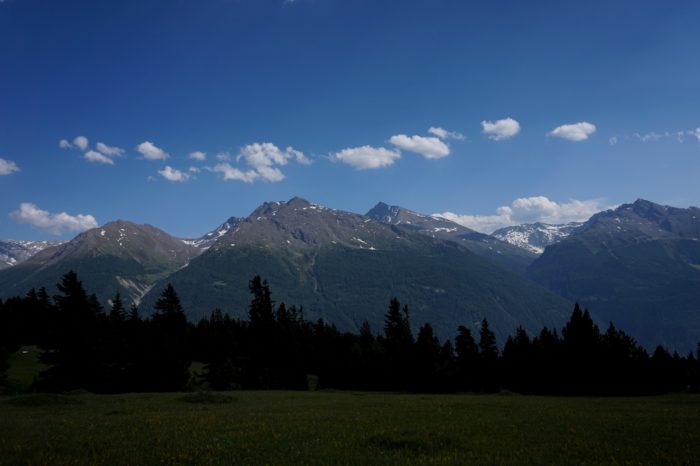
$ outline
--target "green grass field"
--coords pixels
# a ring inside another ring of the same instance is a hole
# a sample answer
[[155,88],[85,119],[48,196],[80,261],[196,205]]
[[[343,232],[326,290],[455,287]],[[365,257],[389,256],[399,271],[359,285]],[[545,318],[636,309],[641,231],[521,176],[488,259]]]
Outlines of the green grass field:
[[[258,391],[254,392],[103,395],[80,393],[65,395],[31,394],[0,396],[0,464],[75,465],[89,464],[128,465],[291,464],[583,464],[698,464],[700,457],[700,395],[678,395],[632,398],[562,398],[509,395],[419,395],[322,391],[302,392]],[[36,348],[26,347],[12,356],[8,382],[15,393],[27,390],[35,374],[42,369]]]
[[342,392],[259,392],[147,394],[101,396],[89,394],[57,395],[24,395],[0,398],[0,463],[5,464],[113,464],[411,464],[697,464],[700,457],[700,396],[678,395],[652,398],[598,399],[556,398],[492,395],[413,395]]

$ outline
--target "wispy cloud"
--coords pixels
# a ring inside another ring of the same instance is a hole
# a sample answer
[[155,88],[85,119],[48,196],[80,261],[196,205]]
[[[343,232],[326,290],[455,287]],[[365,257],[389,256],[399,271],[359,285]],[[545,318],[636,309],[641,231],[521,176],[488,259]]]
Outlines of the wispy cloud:
[[110,146],[101,142],[97,142],[96,147],[97,151],[107,156],[116,157],[120,156],[124,154],[125,150],[121,148],[113,146]]
[[575,142],[583,141],[587,139],[596,132],[596,126],[588,122],[580,122],[573,124],[567,124],[557,127],[548,133],[548,136],[555,137]]
[[9,215],[17,223],[29,224],[55,235],[59,235],[68,232],[80,232],[98,226],[96,219],[91,215],[80,214],[74,215],[70,215],[65,212],[55,214],[41,209],[36,204],[26,202],[20,204],[19,208]]
[[90,162],[113,165],[114,161],[110,158],[104,155],[99,152],[93,150],[89,150],[84,153],[83,157]]
[[482,132],[484,134],[490,139],[497,141],[509,139],[519,134],[521,128],[519,122],[512,118],[508,117],[508,118],[492,121],[485,120],[481,122]]
[[17,164],[13,161],[7,160],[0,157],[0,176],[9,175],[16,172],[19,172],[20,170]]
[[380,147],[374,147],[366,145],[364,146],[344,149],[331,155],[331,160],[337,160],[349,165],[359,170],[374,169],[390,166],[400,159],[401,155],[400,150],[392,150]]
[[448,145],[437,137],[409,136],[402,134],[392,136],[388,142],[400,149],[417,153],[428,159],[437,159],[445,157],[451,153]]
[[162,149],[156,146],[153,142],[149,141],[145,141],[136,147],[137,151],[143,155],[146,160],[165,160],[169,158],[169,154]]
[[499,228],[515,225],[540,222],[544,223],[557,224],[587,221],[593,214],[612,207],[597,199],[587,200],[572,200],[560,203],[551,200],[544,196],[535,196],[515,199],[510,205],[497,208],[495,214],[482,215],[460,214],[449,212],[434,214],[480,232],[491,233]]
[[90,162],[110,165],[114,165],[113,157],[117,157],[124,154],[124,149],[114,146],[110,146],[102,142],[98,142],[96,145],[96,150],[89,149],[89,141],[87,137],[83,136],[77,136],[71,142],[66,139],[61,139],[58,144],[59,148],[66,150],[76,149],[83,152],[83,158]]
[[430,127],[428,130],[429,133],[434,135],[444,140],[451,139],[460,140],[464,140],[465,136],[458,132],[452,132],[447,130],[440,127]]

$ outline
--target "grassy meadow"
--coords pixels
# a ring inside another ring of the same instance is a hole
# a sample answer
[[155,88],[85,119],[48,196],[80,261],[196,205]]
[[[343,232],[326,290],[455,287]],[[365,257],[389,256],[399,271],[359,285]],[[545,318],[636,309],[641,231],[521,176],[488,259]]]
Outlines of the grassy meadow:
[[[129,465],[304,464],[608,464],[697,464],[700,453],[700,395],[627,398],[561,398],[512,395],[432,395],[321,391],[299,392],[263,391],[222,392],[205,392],[154,394],[98,395],[79,392],[65,395],[21,394],[0,396],[0,464],[75,465],[90,464]],[[32,371],[38,368],[32,347],[14,355],[15,363],[9,379],[18,389],[31,380]]]

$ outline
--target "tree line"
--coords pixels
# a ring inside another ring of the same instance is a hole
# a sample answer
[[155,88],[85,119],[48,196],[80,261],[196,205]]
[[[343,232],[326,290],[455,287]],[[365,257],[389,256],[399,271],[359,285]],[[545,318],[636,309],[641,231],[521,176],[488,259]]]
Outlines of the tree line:
[[[44,288],[0,302],[0,386],[7,372],[9,355],[25,345],[37,345],[41,350],[41,361],[49,367],[38,375],[33,390],[56,392],[83,389],[99,393],[173,391],[195,388],[202,383],[214,390],[253,389],[308,389],[310,378],[321,388],[431,392],[493,392],[504,390],[527,394],[573,395],[643,395],[700,389],[700,351],[683,356],[658,346],[651,355],[631,337],[611,324],[602,332],[587,311],[576,305],[570,318],[560,332],[545,327],[536,335],[529,335],[521,326],[500,348],[486,318],[475,335],[466,326],[459,326],[453,340],[440,341],[427,322],[413,335],[409,309],[395,298],[388,303],[381,332],[375,332],[366,321],[357,334],[342,332],[325,321],[305,321],[302,308],[274,303],[268,284],[257,275],[248,283],[251,296],[247,320],[236,319],[218,310],[196,323],[189,322],[173,287],[169,284],[159,297],[149,318],[142,316],[136,304],[126,308],[118,292],[105,311],[94,294],[88,294],[74,271],[62,276],[57,295],[50,297]],[[203,364],[193,370],[193,360]]]

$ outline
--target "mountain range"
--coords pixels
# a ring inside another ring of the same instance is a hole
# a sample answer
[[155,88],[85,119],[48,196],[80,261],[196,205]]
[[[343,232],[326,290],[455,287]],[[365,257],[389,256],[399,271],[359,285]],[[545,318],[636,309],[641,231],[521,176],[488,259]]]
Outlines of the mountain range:
[[69,242],[49,245],[22,262],[0,271],[0,297],[22,294],[32,287],[46,286],[52,294],[61,275],[72,268],[106,306],[117,290],[147,314],[167,282],[174,285],[190,318],[195,320],[218,308],[240,318],[246,316],[249,297],[247,285],[251,277],[259,274],[269,281],[275,301],[302,306],[307,320],[324,319],[344,330],[356,331],[365,319],[376,332],[382,329],[385,306],[393,295],[409,305],[414,327],[429,321],[441,336],[451,336],[459,324],[478,330],[480,320],[486,316],[500,337],[512,332],[519,323],[532,333],[544,326],[557,327],[566,319],[575,300],[589,308],[602,327],[611,320],[649,346],[659,343],[681,350],[693,349],[700,337],[700,213],[697,208],[679,209],[641,200],[595,215],[585,223],[561,225],[532,224],[498,230],[491,237],[447,220],[380,203],[363,215],[323,207],[295,197],[287,202],[266,202],[245,218],[232,217],[210,232],[196,239],[178,239],[156,228],[120,220],[82,233]]

